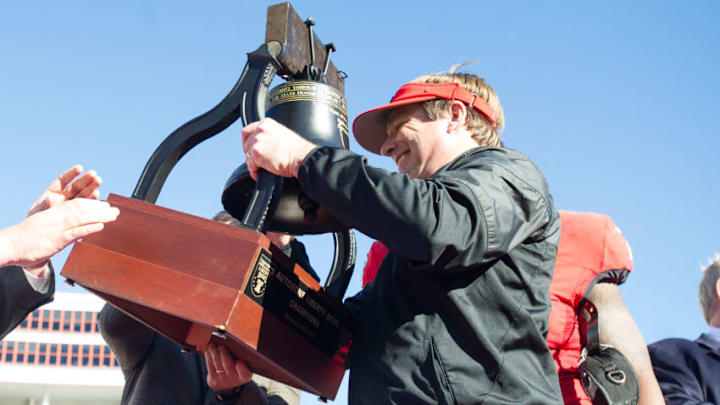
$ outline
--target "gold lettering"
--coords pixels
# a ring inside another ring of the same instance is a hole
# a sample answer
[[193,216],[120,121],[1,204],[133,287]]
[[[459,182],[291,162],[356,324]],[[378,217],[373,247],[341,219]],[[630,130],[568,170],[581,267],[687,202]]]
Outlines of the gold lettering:
[[277,274],[277,279],[279,279],[283,285],[291,291],[295,292],[299,289],[297,285],[284,274],[279,272]]
[[331,324],[336,327],[339,327],[339,323],[337,319],[332,314],[328,313],[327,312],[325,319]]
[[303,317],[316,328],[319,328],[320,323],[318,319],[307,311],[306,309],[302,307],[295,301],[291,300],[289,303],[290,308],[296,312]]
[[313,332],[308,330],[308,329],[301,325],[293,318],[288,314],[287,313],[284,315],[284,319],[292,324],[302,331],[302,333],[303,333],[311,339],[315,339],[316,335],[317,334]]
[[305,301],[307,305],[311,308],[321,316],[323,316],[326,312],[325,308],[320,305],[317,301],[308,296]]

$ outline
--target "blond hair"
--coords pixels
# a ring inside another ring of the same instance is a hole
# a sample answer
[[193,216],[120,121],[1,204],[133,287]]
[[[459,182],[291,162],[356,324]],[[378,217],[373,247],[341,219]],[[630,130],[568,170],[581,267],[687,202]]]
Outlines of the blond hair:
[[[449,73],[439,73],[420,76],[412,81],[416,83],[458,83],[464,88],[485,100],[493,109],[496,113],[496,129],[488,118],[471,108],[467,108],[468,114],[466,124],[472,135],[473,140],[480,146],[500,147],[502,144],[500,135],[504,126],[504,113],[496,92],[481,78],[473,74],[448,72]],[[447,115],[450,111],[452,100],[436,99],[424,102],[422,106],[431,121]]]
[[702,269],[703,273],[703,277],[699,286],[699,303],[703,313],[705,320],[709,323],[713,315],[717,309],[718,301],[716,291],[717,280],[720,279],[720,254],[716,254],[715,258],[710,260],[708,265]]

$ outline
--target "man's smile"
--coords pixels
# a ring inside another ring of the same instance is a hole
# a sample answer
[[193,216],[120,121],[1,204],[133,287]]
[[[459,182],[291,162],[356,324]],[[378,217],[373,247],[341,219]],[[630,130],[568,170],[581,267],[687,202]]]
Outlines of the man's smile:
[[399,166],[401,161],[405,159],[409,154],[409,150],[406,150],[396,155],[394,159],[397,166]]

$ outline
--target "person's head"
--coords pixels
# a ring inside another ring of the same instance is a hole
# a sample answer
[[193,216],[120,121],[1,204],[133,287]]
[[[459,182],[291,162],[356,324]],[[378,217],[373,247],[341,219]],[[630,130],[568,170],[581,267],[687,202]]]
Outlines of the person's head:
[[[458,83],[465,89],[476,95],[486,102],[494,113],[494,121],[481,112],[473,108],[467,108],[467,114],[466,125],[471,134],[474,141],[480,146],[498,147],[502,146],[501,135],[505,123],[503,109],[496,92],[486,83],[484,79],[473,74],[465,73],[440,73],[420,76],[411,82],[416,83]],[[452,100],[434,99],[421,104],[429,119],[435,120],[451,113]]]
[[720,254],[717,254],[703,270],[703,276],[699,288],[699,302],[705,319],[710,325],[720,327],[720,297]]
[[215,214],[212,218],[212,220],[226,224],[236,226],[238,226],[240,222],[232,216],[227,212],[227,211],[223,210]]
[[419,77],[399,89],[389,104],[367,111],[356,118],[353,127],[353,132],[360,145],[369,151],[391,157],[398,166],[398,170],[415,178],[426,178],[466,150],[479,146],[501,147],[500,134],[505,122],[502,107],[494,90],[487,85],[483,79],[471,74],[461,73],[441,73]]

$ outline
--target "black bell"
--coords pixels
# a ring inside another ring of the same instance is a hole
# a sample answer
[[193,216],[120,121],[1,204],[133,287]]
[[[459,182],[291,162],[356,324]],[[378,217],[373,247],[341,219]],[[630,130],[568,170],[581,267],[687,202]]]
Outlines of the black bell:
[[[348,123],[345,98],[342,93],[330,85],[313,81],[289,81],[274,88],[268,93],[266,101],[266,117],[270,117],[286,126],[317,145],[348,149]],[[342,231],[349,228],[336,220],[325,207],[311,201],[303,195],[296,178],[284,178],[281,196],[273,203],[274,211],[265,221],[265,230],[295,234],[316,234]],[[239,168],[235,170],[225,184],[222,196],[222,203],[226,211],[236,218],[242,218],[250,202],[255,186],[255,181],[250,177],[246,164],[242,164]]]

